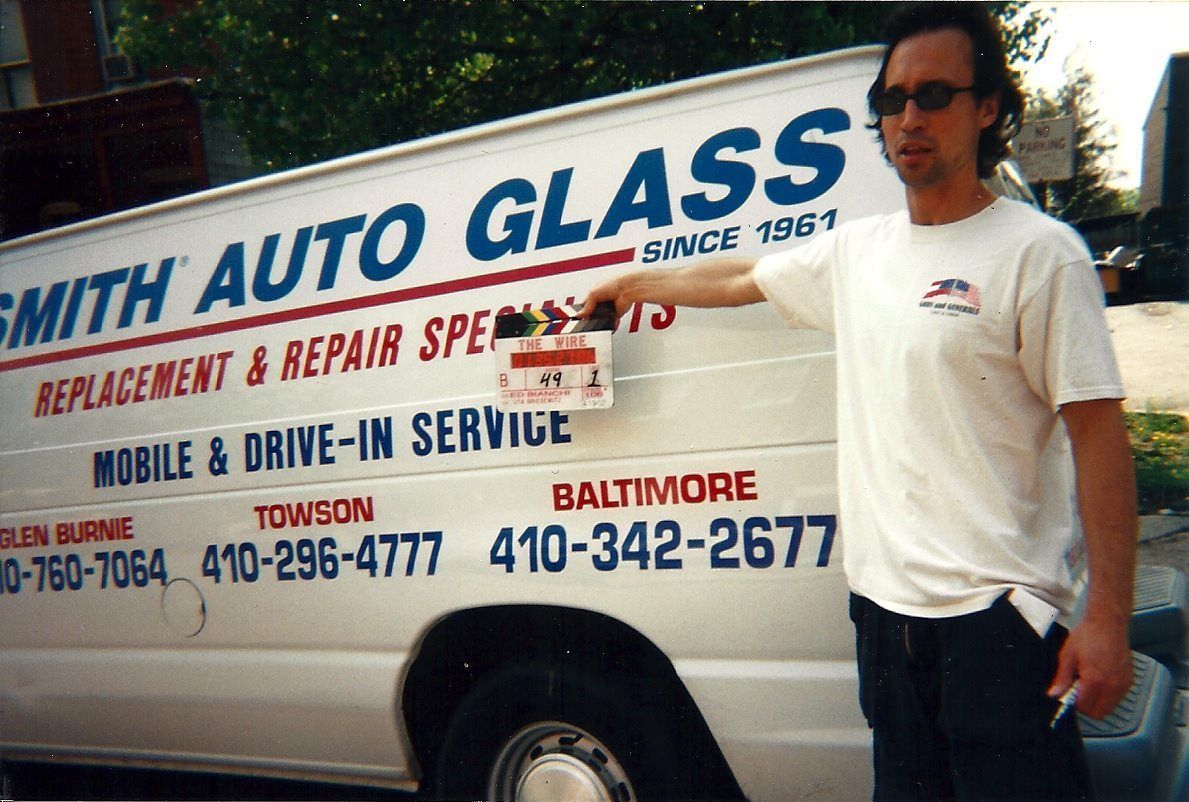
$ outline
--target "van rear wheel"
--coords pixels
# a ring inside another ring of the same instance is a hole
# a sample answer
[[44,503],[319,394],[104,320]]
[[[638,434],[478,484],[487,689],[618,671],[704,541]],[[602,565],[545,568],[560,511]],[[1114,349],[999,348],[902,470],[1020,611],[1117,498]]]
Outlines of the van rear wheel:
[[489,774],[487,799],[544,802],[548,800],[597,800],[601,802],[626,802],[637,799],[627,772],[611,750],[596,737],[580,728],[562,722],[549,721],[530,724],[507,740],[497,756]]
[[696,751],[684,743],[685,727],[656,703],[665,696],[655,690],[649,695],[631,679],[614,680],[575,668],[532,665],[497,670],[477,684],[460,702],[446,730],[430,780],[434,799],[484,799],[496,802],[539,802],[543,800],[589,800],[593,802],[629,802],[658,798],[695,799],[707,794],[709,789],[692,779],[699,774],[694,757]]

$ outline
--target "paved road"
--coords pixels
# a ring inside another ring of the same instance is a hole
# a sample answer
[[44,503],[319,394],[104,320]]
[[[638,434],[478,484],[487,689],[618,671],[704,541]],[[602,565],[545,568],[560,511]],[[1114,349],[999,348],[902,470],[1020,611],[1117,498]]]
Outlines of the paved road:
[[1189,577],[1189,516],[1148,516],[1141,520],[1141,527],[1137,558],[1140,564],[1170,566],[1178,569]]
[[371,802],[411,802],[412,796],[382,789],[183,772],[151,771],[97,767],[60,766],[30,764],[11,764],[7,767],[10,784],[8,788],[0,788],[0,799],[33,800],[289,800],[367,800]]
[[1112,334],[1128,399],[1125,404],[1128,409],[1138,411],[1174,411],[1189,416],[1189,302],[1154,302],[1107,308],[1107,318]]

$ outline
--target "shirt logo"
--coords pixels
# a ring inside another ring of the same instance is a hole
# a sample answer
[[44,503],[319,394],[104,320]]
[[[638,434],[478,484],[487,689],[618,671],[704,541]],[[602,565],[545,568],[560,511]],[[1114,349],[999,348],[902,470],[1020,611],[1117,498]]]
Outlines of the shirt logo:
[[980,291],[977,286],[958,278],[951,278],[933,282],[919,304],[922,308],[930,308],[938,312],[945,312],[978,315],[981,309]]

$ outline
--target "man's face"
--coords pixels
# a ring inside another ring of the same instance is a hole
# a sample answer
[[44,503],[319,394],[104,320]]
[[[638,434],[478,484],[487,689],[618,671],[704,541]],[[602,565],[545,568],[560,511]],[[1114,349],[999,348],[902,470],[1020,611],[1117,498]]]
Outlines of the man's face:
[[[911,189],[942,188],[953,182],[977,179],[977,148],[980,131],[993,123],[998,111],[997,97],[979,101],[972,92],[958,92],[947,107],[933,111],[922,111],[915,100],[909,100],[901,113],[880,118],[887,154],[901,179]],[[957,29],[943,29],[914,35],[897,44],[887,63],[884,90],[892,89],[911,95],[928,83],[937,82],[954,88],[971,86],[974,82],[973,45],[968,35]]]

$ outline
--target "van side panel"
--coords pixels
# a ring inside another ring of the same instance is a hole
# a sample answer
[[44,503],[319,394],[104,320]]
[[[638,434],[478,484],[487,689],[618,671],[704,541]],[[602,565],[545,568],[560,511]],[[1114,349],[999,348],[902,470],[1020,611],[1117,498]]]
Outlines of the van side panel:
[[841,222],[902,206],[901,191],[865,126],[864,94],[877,62],[867,49],[734,73],[561,109],[346,159],[0,246],[0,750],[13,756],[176,765],[414,787],[421,774],[401,709],[401,683],[428,630],[454,612],[487,606],[551,605],[597,612],[636,630],[669,658],[747,795],[759,801],[823,791],[843,799],[868,792],[868,736],[856,703],[835,492],[833,343],[826,333],[789,330],[765,304],[727,312],[641,306],[625,315],[615,335],[616,402],[612,410],[505,413],[496,408],[495,318],[499,313],[579,301],[593,284],[641,264],[663,270],[716,254],[756,255],[798,245]]

